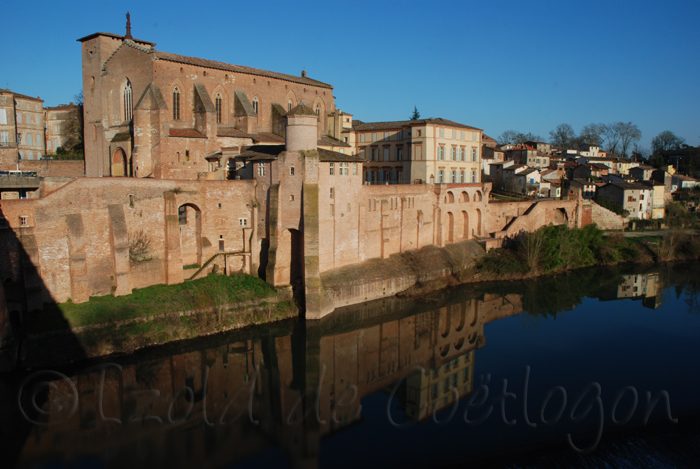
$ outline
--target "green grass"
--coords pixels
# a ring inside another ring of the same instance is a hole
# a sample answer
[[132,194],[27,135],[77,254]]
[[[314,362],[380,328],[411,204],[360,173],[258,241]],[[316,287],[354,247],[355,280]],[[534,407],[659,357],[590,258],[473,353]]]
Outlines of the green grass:
[[186,282],[174,285],[156,285],[141,289],[134,289],[132,294],[118,297],[109,296],[93,297],[86,303],[75,304],[70,301],[58,304],[46,304],[43,312],[32,315],[28,324],[30,332],[38,332],[97,324],[188,310],[212,308],[229,303],[235,303],[276,296],[276,292],[262,280],[248,275],[238,274],[233,276],[212,275],[190,282]]
[[197,269],[201,267],[199,264],[189,264],[191,265],[187,265],[183,266],[183,270],[193,269]]

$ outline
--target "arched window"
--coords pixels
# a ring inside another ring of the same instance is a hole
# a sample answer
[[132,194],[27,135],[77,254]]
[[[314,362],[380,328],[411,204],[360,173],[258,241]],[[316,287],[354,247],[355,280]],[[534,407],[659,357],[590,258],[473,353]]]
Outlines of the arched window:
[[180,91],[178,87],[175,87],[173,91],[173,120],[180,120]]
[[221,123],[222,121],[222,98],[220,93],[217,93],[215,100],[217,119],[217,123]]
[[321,104],[317,103],[316,108],[316,114],[320,116],[320,105]]
[[26,144],[29,146],[33,146],[33,138],[32,134],[27,134],[26,140],[27,142]]
[[123,91],[124,119],[126,122],[131,121],[133,117],[133,93],[132,86],[128,78]]
[[292,102],[291,98],[288,102],[288,111],[291,111],[292,109]]
[[253,107],[256,113],[257,114],[258,114],[259,102],[257,95],[253,100]]

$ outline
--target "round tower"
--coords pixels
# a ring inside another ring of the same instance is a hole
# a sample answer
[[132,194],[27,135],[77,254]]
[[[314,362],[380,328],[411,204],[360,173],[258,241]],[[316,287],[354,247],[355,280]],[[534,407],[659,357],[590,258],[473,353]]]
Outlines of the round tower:
[[306,150],[315,150],[317,147],[317,121],[318,117],[311,109],[302,102],[286,114],[287,122],[286,126],[285,139],[286,151],[290,152]]

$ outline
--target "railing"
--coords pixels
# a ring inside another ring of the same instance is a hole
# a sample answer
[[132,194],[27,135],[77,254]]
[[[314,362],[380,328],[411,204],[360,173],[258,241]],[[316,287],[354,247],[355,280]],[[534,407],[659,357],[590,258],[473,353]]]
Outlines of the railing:
[[0,142],[0,148],[15,148],[17,147],[17,143],[15,142]]

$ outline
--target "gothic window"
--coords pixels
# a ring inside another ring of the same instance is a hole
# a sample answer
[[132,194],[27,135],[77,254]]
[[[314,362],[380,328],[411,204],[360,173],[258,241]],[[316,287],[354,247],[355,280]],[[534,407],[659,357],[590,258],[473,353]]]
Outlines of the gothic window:
[[222,98],[220,93],[217,93],[215,100],[216,107],[217,123],[221,123],[222,121]]
[[319,115],[320,115],[320,104],[317,103],[316,108],[316,114]]
[[259,101],[257,95],[253,100],[253,107],[255,111],[256,114],[258,114]]
[[180,120],[180,91],[178,87],[175,87],[173,91],[173,120]]
[[288,111],[291,111],[292,109],[292,102],[291,98],[288,102]]
[[131,121],[133,117],[133,93],[132,86],[128,78],[123,91],[124,119],[126,121]]

